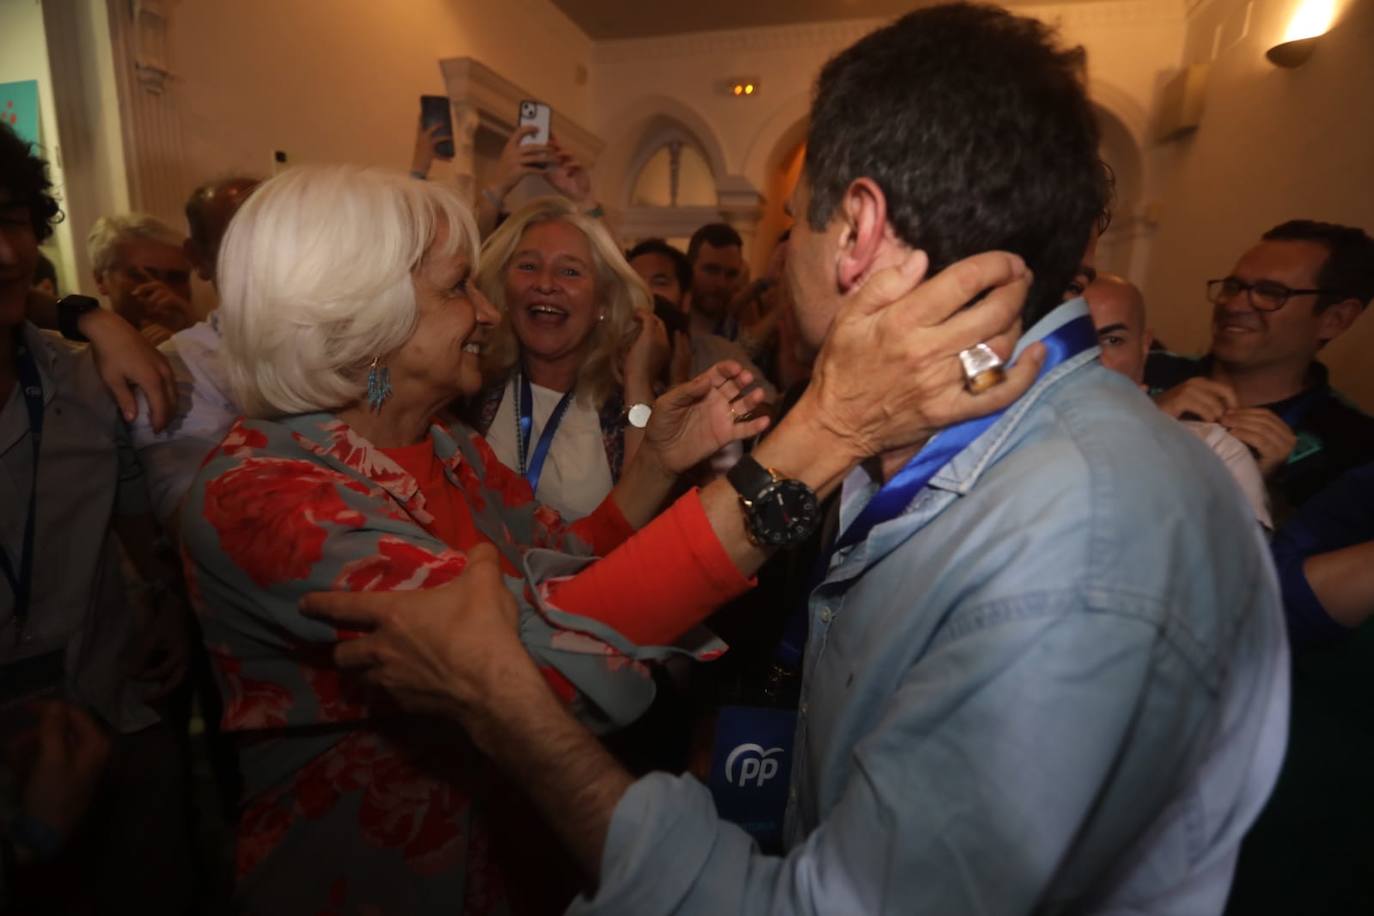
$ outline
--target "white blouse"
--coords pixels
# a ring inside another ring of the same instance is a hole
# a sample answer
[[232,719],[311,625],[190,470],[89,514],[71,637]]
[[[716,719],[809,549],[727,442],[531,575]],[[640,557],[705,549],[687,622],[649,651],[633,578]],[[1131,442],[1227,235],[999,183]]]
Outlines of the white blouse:
[[[591,406],[575,396],[564,414],[551,443],[535,495],[537,500],[559,511],[566,520],[587,516],[603,501],[614,485],[604,446],[598,412]],[[498,410],[486,437],[498,458],[511,469],[520,472],[517,448],[516,377],[512,376],[505,388]],[[532,455],[548,421],[564,393],[532,384],[532,427],[527,455]]]

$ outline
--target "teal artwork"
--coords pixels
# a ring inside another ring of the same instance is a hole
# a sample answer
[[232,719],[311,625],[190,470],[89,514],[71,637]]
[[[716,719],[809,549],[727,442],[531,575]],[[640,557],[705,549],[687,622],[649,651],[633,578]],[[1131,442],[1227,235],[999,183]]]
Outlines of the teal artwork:
[[39,144],[38,82],[34,80],[0,83],[0,121],[12,128],[21,137],[34,144]]

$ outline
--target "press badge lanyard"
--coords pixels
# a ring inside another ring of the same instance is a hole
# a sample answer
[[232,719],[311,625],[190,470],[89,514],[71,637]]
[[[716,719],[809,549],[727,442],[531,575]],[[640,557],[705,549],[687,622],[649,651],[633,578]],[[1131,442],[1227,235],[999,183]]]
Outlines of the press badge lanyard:
[[33,457],[33,479],[30,491],[17,572],[7,551],[0,547],[0,568],[14,596],[14,615],[16,623],[16,643],[21,640],[27,621],[31,598],[32,569],[36,521],[36,502],[41,442],[44,417],[42,381],[32,354],[22,339],[16,349],[17,379],[27,409]]
[[[942,431],[907,463],[896,475],[883,485],[838,539],[832,551],[823,553],[815,583],[820,583],[833,553],[863,541],[875,526],[899,516],[940,469],[994,424],[1005,413],[1005,409],[990,415],[963,422]],[[1066,323],[1042,339],[1048,352],[1039,374],[1041,378],[1060,364],[1097,344],[1096,331],[1089,317],[1083,316]],[[789,618],[775,656],[779,663],[795,670],[800,664],[807,636],[807,610],[806,604]]]
[[563,395],[547,421],[532,456],[528,453],[533,421],[533,398],[530,384],[524,373],[518,372],[516,424],[519,471],[528,481],[532,492],[536,491],[556,431],[573,398],[574,391],[571,389]]

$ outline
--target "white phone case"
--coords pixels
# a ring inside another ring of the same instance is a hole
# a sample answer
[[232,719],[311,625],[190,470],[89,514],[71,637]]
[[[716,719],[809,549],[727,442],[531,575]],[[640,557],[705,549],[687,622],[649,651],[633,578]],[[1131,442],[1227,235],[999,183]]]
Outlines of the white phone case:
[[543,103],[531,100],[524,100],[520,102],[519,111],[518,128],[531,123],[537,127],[537,132],[521,139],[521,145],[548,145],[550,137],[551,111],[549,106]]

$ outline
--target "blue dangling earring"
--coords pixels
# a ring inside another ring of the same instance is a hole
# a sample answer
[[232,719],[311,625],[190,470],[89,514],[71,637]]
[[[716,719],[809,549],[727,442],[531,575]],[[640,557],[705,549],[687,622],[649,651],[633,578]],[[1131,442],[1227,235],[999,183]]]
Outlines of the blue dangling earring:
[[379,412],[384,401],[393,394],[389,378],[389,369],[379,364],[380,358],[375,356],[369,367],[367,382],[367,398],[372,412]]

